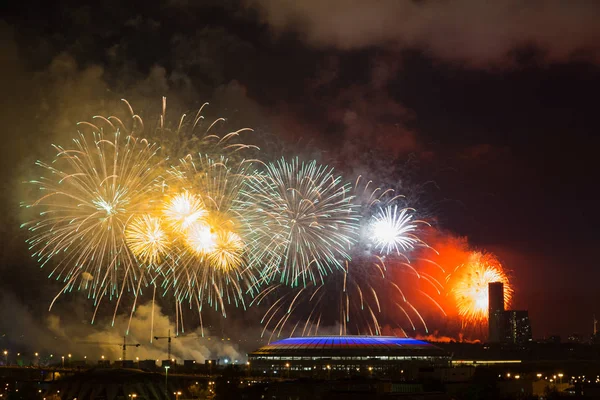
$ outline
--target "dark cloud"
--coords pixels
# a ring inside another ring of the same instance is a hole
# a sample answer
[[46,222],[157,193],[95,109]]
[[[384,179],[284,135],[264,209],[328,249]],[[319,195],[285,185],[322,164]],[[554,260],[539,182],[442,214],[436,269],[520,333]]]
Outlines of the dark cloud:
[[[399,73],[400,63],[398,59],[388,54],[371,58],[362,75],[349,78],[347,60],[339,57],[326,57],[311,78],[306,78],[307,96],[300,102],[293,101],[277,106],[271,117],[282,122],[282,135],[315,140],[313,147],[318,147],[327,153],[321,155],[322,161],[334,163],[345,171],[353,174],[358,171],[365,172],[373,160],[387,159],[393,162],[406,158],[410,154],[422,151],[418,133],[409,126],[415,117],[414,113],[392,96],[389,86]],[[379,171],[371,165],[371,175],[381,175]]]
[[574,57],[585,56],[600,62],[600,27],[597,23],[600,13],[600,4],[593,0],[564,1],[560,0],[539,0],[524,2],[518,0],[487,2],[468,0],[449,1],[439,0],[384,0],[373,2],[357,2],[349,0],[321,1],[246,0],[249,6],[258,8],[265,21],[277,32],[289,30],[296,32],[310,44],[321,47],[336,47],[342,49],[355,49],[375,46],[420,49],[434,57],[447,61],[474,66],[502,65],[511,64],[515,57],[515,51],[532,46],[542,51],[543,58],[548,61],[565,61]]

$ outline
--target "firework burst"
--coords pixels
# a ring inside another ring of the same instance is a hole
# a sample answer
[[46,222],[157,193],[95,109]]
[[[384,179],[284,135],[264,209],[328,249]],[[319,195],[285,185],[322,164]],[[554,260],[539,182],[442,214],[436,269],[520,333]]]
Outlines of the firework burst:
[[[86,290],[96,304],[93,321],[104,297],[116,298],[115,315],[125,292],[134,296],[132,312],[143,287],[163,285],[167,289],[173,282],[173,276],[182,276],[195,270],[185,271],[194,257],[224,270],[230,263],[229,273],[235,274],[242,258],[237,231],[227,222],[216,231],[212,225],[210,237],[215,243],[207,245],[211,251],[200,254],[192,249],[200,243],[190,243],[195,235],[204,234],[203,225],[215,224],[214,214],[224,217],[230,210],[221,212],[230,199],[216,198],[225,194],[226,190],[217,191],[216,186],[232,187],[232,181],[217,182],[232,176],[204,174],[215,179],[202,187],[201,194],[186,190],[174,169],[166,173],[165,159],[178,158],[192,149],[206,153],[224,155],[237,160],[241,150],[258,148],[237,142],[242,133],[251,130],[242,129],[219,136],[215,134],[224,119],[220,118],[206,124],[202,113],[205,103],[192,119],[183,114],[177,125],[171,126],[166,119],[166,99],[163,97],[162,112],[154,129],[146,130],[144,122],[127,101],[123,100],[129,111],[129,121],[114,117],[94,116],[94,123],[84,122],[78,123],[81,130],[71,147],[53,146],[58,153],[52,163],[36,162],[45,172],[41,178],[30,181],[40,192],[35,200],[24,202],[23,206],[36,213],[36,217],[22,225],[30,231],[28,242],[33,255],[42,266],[52,265],[51,277],[63,282],[64,286],[59,294],[73,290]],[[212,282],[217,298],[229,290],[226,281],[207,276],[205,281]],[[160,152],[168,155],[163,158],[158,155],[159,147],[141,138],[143,134],[166,145]],[[179,300],[183,292],[179,286],[176,296]],[[186,163],[181,162],[181,171],[185,175]],[[212,171],[219,169],[212,165],[206,168]],[[191,189],[199,189],[194,180]],[[200,167],[209,165],[200,161]]]
[[410,212],[415,210],[405,208],[398,210],[397,205],[391,205],[382,209],[374,216],[371,225],[371,229],[375,246],[379,249],[381,253],[389,254],[394,251],[399,255],[402,252],[412,250],[419,241],[415,234],[417,228],[416,224],[412,222],[413,216]]
[[[309,281],[306,285],[291,290],[285,284],[277,283],[267,287],[252,302],[257,303],[274,299],[263,318],[264,332],[270,329],[271,335],[281,336],[285,328],[293,334],[314,335],[325,326],[330,329],[334,325],[341,336],[347,333],[377,335],[383,333],[384,325],[405,331],[421,329],[427,332],[427,324],[415,305],[413,295],[432,303],[444,314],[444,310],[429,293],[441,294],[442,284],[433,276],[442,269],[431,262],[432,270],[413,268],[411,261],[415,247],[428,248],[418,237],[418,225],[425,225],[423,221],[412,220],[414,210],[406,208],[396,208],[403,197],[394,194],[393,190],[383,190],[359,179],[349,195],[359,217],[360,232],[357,243],[350,250],[351,259],[345,261],[343,267],[325,276],[318,282]],[[390,218],[385,222],[399,229],[394,234],[392,243],[400,243],[388,253],[381,254],[377,246],[379,242],[373,231],[381,216]],[[412,227],[406,228],[407,220]]]
[[[218,136],[212,132],[222,119],[203,127],[202,107],[191,120],[183,115],[174,129],[167,126],[164,101],[157,129],[148,132],[148,137],[159,136],[166,144],[168,155],[180,161],[167,169],[158,154],[158,147],[139,137],[144,131],[144,121],[129,107],[132,123],[128,128],[116,117],[97,117],[106,130],[90,123],[80,124],[93,130],[90,134],[80,133],[71,148],[55,147],[58,153],[53,163],[38,162],[47,175],[31,182],[41,192],[37,199],[25,206],[39,213],[36,219],[23,225],[31,231],[29,241],[33,254],[43,266],[52,261],[53,269],[49,276],[63,281],[61,293],[75,289],[87,290],[98,306],[105,296],[118,298],[115,314],[125,289],[135,297],[132,313],[142,286],[160,287],[174,296],[178,319],[183,302],[196,305],[200,313],[205,304],[226,314],[227,305],[246,308],[246,298],[256,296],[257,304],[273,293],[279,295],[265,315],[264,324],[279,333],[294,320],[293,333],[302,327],[302,334],[316,334],[323,322],[337,323],[344,334],[349,330],[359,333],[382,334],[381,316],[404,316],[414,330],[420,321],[427,331],[423,317],[410,301],[396,271],[402,270],[439,290],[439,284],[433,276],[412,266],[413,249],[426,246],[419,238],[419,221],[415,219],[416,211],[410,208],[391,190],[371,189],[362,183],[353,188],[329,167],[313,162],[301,162],[296,158],[266,164],[244,159],[240,151],[255,148],[235,141],[245,129]],[[310,315],[299,317],[307,309]]]
[[474,325],[484,323],[488,318],[488,285],[492,282],[502,282],[504,285],[504,291],[505,303],[508,307],[512,298],[513,291],[508,278],[498,260],[492,254],[485,254],[478,252],[473,252],[466,263],[460,266],[448,277],[450,292],[456,304],[458,314],[465,325]]
[[228,231],[219,231],[216,235],[214,248],[208,257],[209,262],[215,267],[224,270],[229,270],[239,268],[243,262],[243,254],[245,246],[243,241],[238,234]]
[[[151,207],[153,195],[159,191],[162,180],[159,167],[163,161],[157,156],[157,146],[131,136],[123,136],[118,129],[114,129],[112,134],[105,134],[103,129],[88,123],[82,124],[93,128],[92,135],[80,133],[72,148],[56,147],[57,155],[52,163],[36,162],[47,173],[37,180],[29,181],[40,191],[40,198],[25,206],[38,212],[38,218],[24,225],[31,233],[28,242],[35,258],[44,266],[51,260],[55,261],[53,269],[49,276],[64,282],[63,293],[74,289],[87,289],[90,297],[97,300],[105,295],[120,298],[126,286],[132,287],[136,294],[144,281],[145,270],[127,247],[125,229],[134,216],[145,214]],[[131,237],[139,254],[151,258],[151,251],[144,251],[139,237]],[[143,233],[142,220],[135,220],[129,233]],[[111,129],[115,127],[109,122]]]
[[202,223],[194,223],[185,233],[185,241],[190,250],[191,250],[200,256],[206,256],[215,250],[216,244],[215,235],[212,228],[208,224]]
[[[252,263],[263,266],[263,276],[269,279],[276,279],[292,286],[304,285],[309,281],[316,282],[331,271],[343,268],[343,260],[350,259],[349,250],[356,241],[358,230],[358,215],[349,195],[350,187],[342,182],[341,176],[335,176],[333,168],[319,165],[314,161],[307,163],[301,162],[296,158],[288,162],[284,159],[266,165],[265,170],[252,176],[243,195],[242,213],[246,222],[251,226],[255,227],[252,233],[253,258]],[[260,221],[252,221],[245,213],[252,210],[250,216],[259,214]]]
[[128,246],[137,258],[143,262],[151,265],[155,265],[159,263],[169,250],[170,242],[169,238],[166,232],[163,228],[163,223],[161,219],[150,215],[143,215],[133,218],[128,225],[125,231],[126,242]]
[[[172,286],[177,302],[194,302],[200,311],[205,303],[219,310],[225,315],[227,303],[245,307],[244,294],[251,291],[256,282],[253,270],[247,267],[245,260],[247,249],[245,243],[244,234],[249,231],[244,225],[236,208],[237,200],[247,178],[251,163],[246,161],[230,163],[224,156],[216,160],[206,156],[200,155],[196,157],[188,156],[180,160],[180,164],[169,171],[176,186],[185,189],[186,196],[178,194],[171,198],[181,200],[180,206],[170,219],[175,222],[174,231],[177,249],[167,264],[169,271],[165,286]],[[173,201],[166,208],[172,211]]]
[[196,223],[206,217],[208,213],[200,199],[196,196],[187,192],[177,194],[169,199],[165,205],[163,212],[165,217],[173,231],[180,233],[186,232]]

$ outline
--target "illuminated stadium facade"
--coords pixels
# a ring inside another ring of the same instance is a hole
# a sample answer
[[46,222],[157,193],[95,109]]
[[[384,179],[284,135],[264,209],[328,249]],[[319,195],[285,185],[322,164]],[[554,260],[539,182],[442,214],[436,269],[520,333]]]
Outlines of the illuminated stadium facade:
[[262,347],[248,355],[251,369],[260,372],[278,374],[283,377],[289,376],[346,375],[367,375],[402,376],[423,367],[449,366],[451,361],[450,355],[443,350],[429,343],[415,339],[378,336],[313,336],[311,337],[297,337],[284,339]]

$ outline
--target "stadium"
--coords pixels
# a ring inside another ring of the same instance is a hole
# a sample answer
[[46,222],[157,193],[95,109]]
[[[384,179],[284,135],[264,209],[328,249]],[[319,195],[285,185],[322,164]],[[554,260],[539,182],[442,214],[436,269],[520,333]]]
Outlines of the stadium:
[[450,355],[443,350],[427,342],[409,338],[374,336],[313,336],[309,337],[293,337],[274,342],[262,347],[247,355],[252,370],[284,377],[294,376],[371,375],[406,378],[424,367],[444,367],[450,365]]

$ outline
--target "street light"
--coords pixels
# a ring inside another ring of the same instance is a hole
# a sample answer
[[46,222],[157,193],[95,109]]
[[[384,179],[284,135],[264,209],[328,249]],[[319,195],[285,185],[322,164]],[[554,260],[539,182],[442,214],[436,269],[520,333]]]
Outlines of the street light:
[[64,369],[65,357],[66,356],[61,356],[62,362],[62,366]]
[[212,372],[212,360],[208,360],[209,368],[209,376],[211,376]]
[[3,353],[5,357],[5,365],[8,365],[8,351],[6,350],[4,350]]
[[560,379],[559,378],[559,383],[562,383],[562,378],[564,375],[563,373],[559,373],[558,376]]
[[165,368],[165,394],[168,398],[168,371],[170,367],[170,366],[167,365],[163,368]]
[[285,365],[287,369],[287,373],[289,379],[290,376],[290,365],[291,364],[287,363]]
[[176,397],[176,400],[178,400],[180,395],[183,393],[181,391],[178,391],[173,393]]

